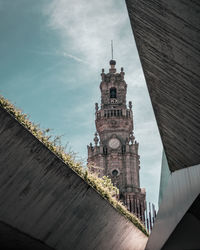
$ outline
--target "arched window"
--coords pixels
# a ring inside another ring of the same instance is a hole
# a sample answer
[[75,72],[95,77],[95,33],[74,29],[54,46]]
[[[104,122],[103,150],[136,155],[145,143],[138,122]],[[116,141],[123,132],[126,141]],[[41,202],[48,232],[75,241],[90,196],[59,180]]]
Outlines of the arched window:
[[124,144],[122,147],[122,153],[123,155],[126,151],[126,146]]
[[106,155],[107,155],[107,147],[104,146],[103,149],[103,154]]
[[116,88],[112,87],[114,88],[110,88],[110,98],[117,98],[117,93]]
[[118,172],[115,168],[112,172],[112,176],[114,177],[118,176]]

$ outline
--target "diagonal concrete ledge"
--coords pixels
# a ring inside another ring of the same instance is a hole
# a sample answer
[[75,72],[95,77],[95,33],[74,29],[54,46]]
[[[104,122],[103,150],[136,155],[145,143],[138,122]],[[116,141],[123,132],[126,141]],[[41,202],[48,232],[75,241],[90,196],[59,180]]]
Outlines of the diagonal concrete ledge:
[[8,113],[4,109],[0,108],[0,202],[0,221],[41,242],[54,249],[97,249],[140,250],[144,249],[147,241],[147,237],[129,221],[119,213],[104,199],[69,167],[35,137]]

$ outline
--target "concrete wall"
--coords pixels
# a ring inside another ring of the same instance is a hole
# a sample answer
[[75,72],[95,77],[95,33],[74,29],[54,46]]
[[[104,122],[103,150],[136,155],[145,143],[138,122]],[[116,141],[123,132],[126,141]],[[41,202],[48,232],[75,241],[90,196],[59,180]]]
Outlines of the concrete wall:
[[169,169],[165,153],[163,150],[162,158],[161,169],[160,183],[159,196],[158,205],[159,207],[163,199],[163,196],[168,185],[168,181],[171,173],[169,170]]
[[32,237],[20,231],[13,227],[2,222],[0,222],[0,249],[5,250],[54,250],[54,249],[49,247],[39,240]]
[[200,221],[200,200],[199,196],[200,190],[200,87],[200,31],[200,6],[198,0],[189,1],[185,0],[126,0],[129,15],[140,58],[157,122],[165,151],[168,165],[164,163],[162,171],[164,178],[168,177],[166,172],[168,166],[171,173],[168,179],[168,186],[163,191],[163,198],[150,236],[147,244],[146,249],[153,250],[167,249],[171,250],[194,249],[200,249],[199,233]]
[[170,170],[174,171],[185,167],[189,167],[200,163],[200,152],[199,148],[200,142],[200,114],[199,110],[200,90],[199,86],[200,76],[200,20],[200,6],[198,0],[191,1],[185,0],[126,0],[127,6],[132,27],[137,46],[148,88],[164,147]]
[[[146,247],[146,250],[158,250],[162,249],[169,250],[196,249],[200,249],[200,239],[199,235],[200,231],[200,202],[196,205],[197,209],[197,212],[193,211],[188,212],[186,211],[191,210],[192,205],[197,198],[200,192],[200,165],[196,165],[191,167],[176,171],[171,174],[168,179],[168,185],[164,193],[162,202],[159,209],[155,222]],[[166,244],[166,245],[163,249],[162,247]],[[172,237],[173,233],[175,235]]]
[[54,249],[85,249],[97,249],[101,250],[106,249],[129,250],[138,249],[144,249],[148,238],[130,222],[120,214],[92,188],[86,183],[74,172],[30,133],[10,115],[0,107],[0,213],[0,221],[41,242]]

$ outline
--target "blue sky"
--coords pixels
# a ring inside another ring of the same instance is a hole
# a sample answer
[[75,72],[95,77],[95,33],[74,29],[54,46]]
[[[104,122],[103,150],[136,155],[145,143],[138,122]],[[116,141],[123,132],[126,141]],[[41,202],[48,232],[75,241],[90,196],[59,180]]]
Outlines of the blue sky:
[[111,58],[110,41],[114,39],[114,58],[117,62],[116,69],[124,68],[126,81],[128,85],[127,101],[133,101],[134,123],[134,131],[136,139],[140,144],[139,153],[141,157],[141,168],[140,172],[141,182],[141,187],[145,187],[147,192],[147,199],[157,205],[160,175],[162,145],[153,112],[129,21],[125,1],[107,0],[95,0],[91,1],[81,0],[72,1],[66,0],[42,0],[38,1],[26,0],[0,0],[0,53],[1,57],[0,64],[0,93],[29,115],[32,121],[40,124],[40,128],[51,128],[54,135],[63,135],[63,144],[68,143],[68,148],[76,152],[81,159],[86,160],[87,156],[87,144],[93,141],[95,129],[94,116],[94,102],[100,103],[100,74],[103,67],[107,73],[109,66],[109,62]]

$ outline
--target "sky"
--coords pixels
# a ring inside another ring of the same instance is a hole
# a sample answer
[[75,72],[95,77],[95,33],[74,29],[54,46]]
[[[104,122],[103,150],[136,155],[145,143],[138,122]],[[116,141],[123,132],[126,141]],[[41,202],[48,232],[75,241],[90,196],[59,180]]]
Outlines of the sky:
[[50,128],[52,134],[62,136],[63,145],[67,144],[67,150],[77,153],[77,158],[85,162],[87,158],[87,145],[93,141],[95,130],[95,102],[100,103],[100,91],[99,87],[101,70],[103,68],[108,72],[111,55],[110,42],[114,40],[114,57],[117,69],[124,68],[125,74],[125,80],[128,85],[127,101],[133,101],[134,127],[134,132],[136,139],[139,143],[139,150],[141,165],[140,173],[141,187],[146,188],[147,200],[157,205],[160,177],[162,145],[139,58],[130,24],[125,2],[121,0],[95,0],[91,1],[83,0],[42,0],[38,1],[26,0],[0,0],[0,93],[30,116],[30,120],[40,125],[41,129]]

